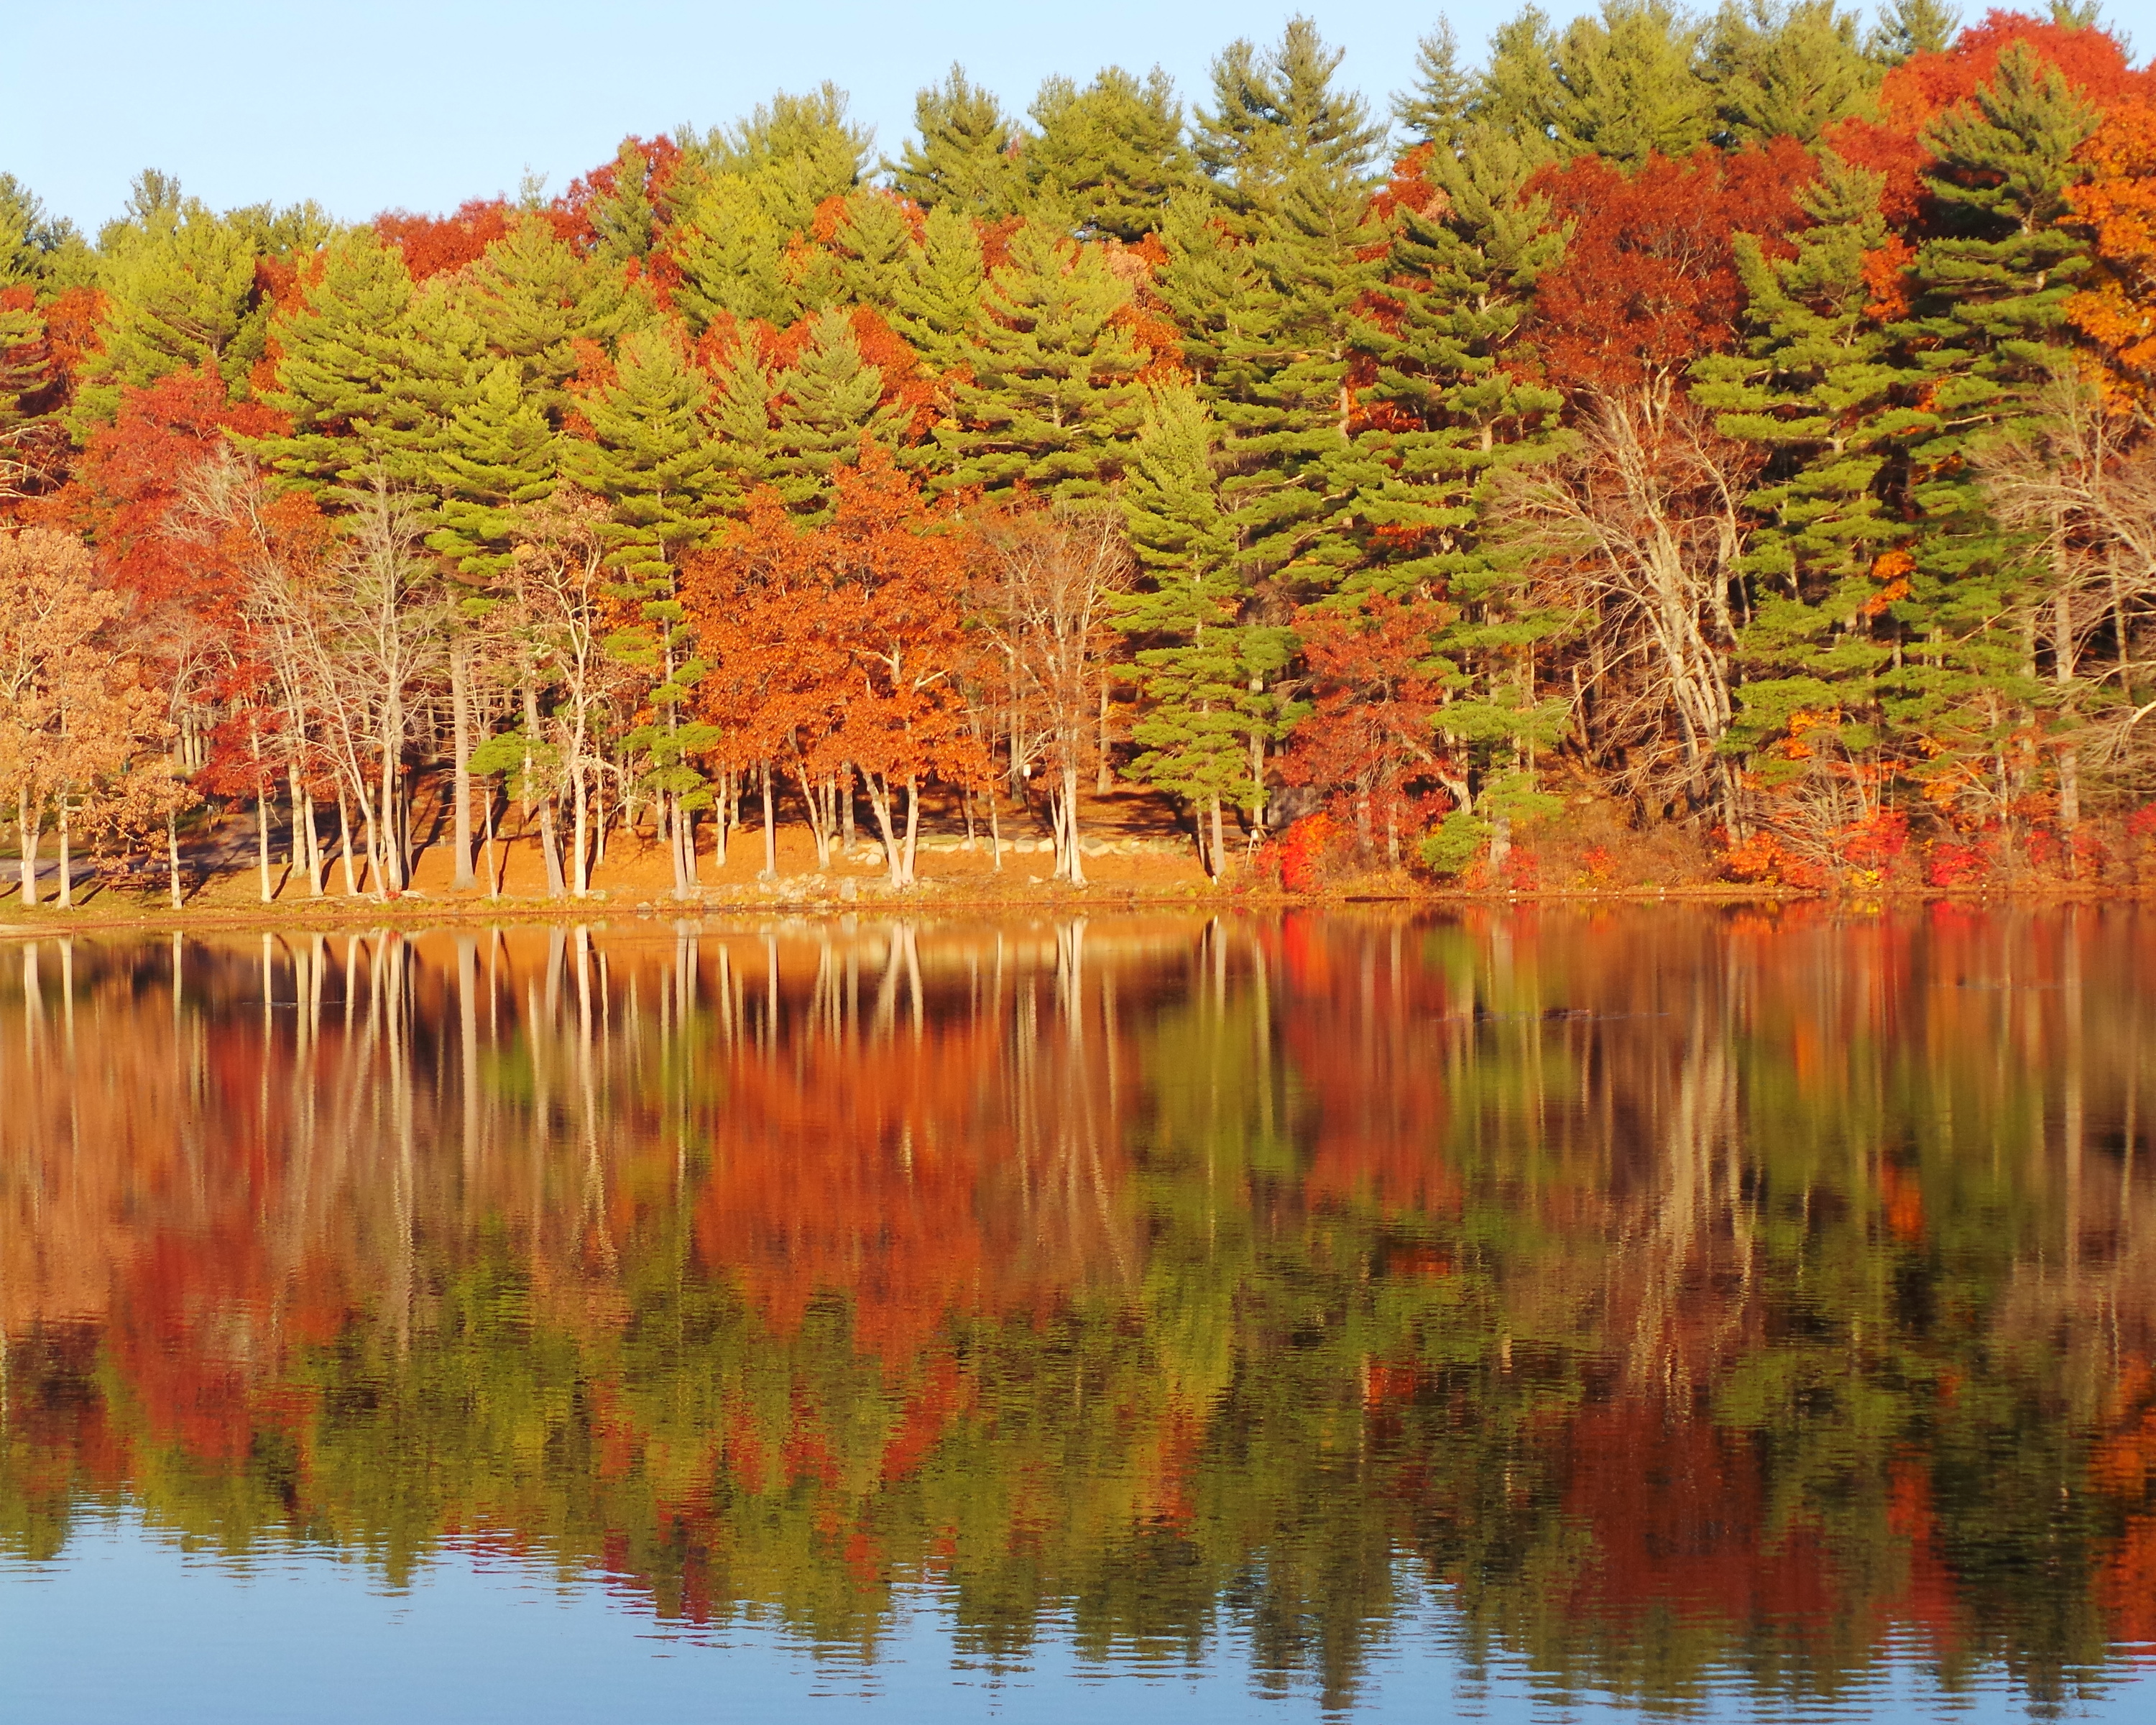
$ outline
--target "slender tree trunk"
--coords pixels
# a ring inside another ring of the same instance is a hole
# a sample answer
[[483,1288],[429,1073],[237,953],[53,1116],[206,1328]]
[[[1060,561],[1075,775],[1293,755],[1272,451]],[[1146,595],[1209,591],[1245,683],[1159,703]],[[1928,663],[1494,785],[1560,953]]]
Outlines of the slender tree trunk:
[[764,865],[762,876],[766,880],[775,879],[777,875],[775,819],[772,768],[767,762],[762,767],[761,782],[764,848]]
[[[2073,845],[2081,817],[2078,756],[2071,729],[2058,747],[2059,825],[2066,840],[2069,871],[2076,867]],[[2053,600],[2053,632],[2054,680],[2064,696],[2070,691],[2076,664],[2070,601],[2062,583]],[[2071,719],[2062,701],[2061,716]]]
[[375,897],[381,899],[387,897],[386,880],[381,853],[379,829],[373,798],[365,798],[361,800],[360,812],[362,829],[364,877]]
[[497,851],[495,798],[493,788],[490,783],[485,789],[485,801],[483,808],[485,837],[489,877],[490,897],[497,899],[501,896],[503,873]]
[[567,895],[556,818],[556,798],[550,793],[540,798],[539,809],[542,845],[545,864],[549,898],[558,899]]
[[55,904],[61,909],[71,908],[73,904],[70,831],[71,814],[67,787],[64,783],[59,789],[57,824],[59,878]]
[[181,855],[177,833],[176,812],[168,810],[167,822],[168,877],[171,906],[176,910],[182,908],[183,903],[180,870]]
[[37,876],[38,858],[42,824],[42,808],[33,809],[27,787],[18,792],[18,829],[20,849],[21,901],[25,906],[34,906],[40,901]]
[[380,880],[385,898],[400,893],[405,885],[403,844],[398,830],[398,773],[400,749],[398,746],[403,732],[401,706],[393,701],[385,706],[381,743],[380,850],[381,861],[386,871]]
[[865,776],[864,783],[882,841],[891,882],[894,889],[901,889],[906,884],[903,867],[903,851],[891,820],[891,798],[887,785],[882,786]]
[[721,773],[715,802],[715,831],[712,853],[715,870],[722,871],[727,864],[732,829],[739,815],[734,796],[735,773],[730,768]]
[[266,780],[258,777],[257,814],[258,829],[258,855],[259,869],[261,901],[270,903],[275,896],[271,873],[269,807]]
[[449,655],[452,718],[454,826],[454,888],[465,890],[474,885],[473,842],[470,803],[471,785],[470,762],[472,748],[470,644],[460,636],[451,642]]
[[855,775],[849,769],[842,773],[842,800],[841,809],[843,846],[849,852],[855,846],[857,830],[855,798]]
[[1222,799],[1216,793],[1212,798],[1210,816],[1211,832],[1210,846],[1213,876],[1216,880],[1222,877],[1224,869],[1224,838]]
[[999,828],[999,814],[996,798],[992,786],[988,797],[990,821],[993,862],[993,871],[1000,872],[1002,868],[1002,855]]
[[572,896],[580,899],[588,896],[589,884],[588,846],[589,831],[589,804],[581,768],[572,772],[573,828],[572,835],[571,886]]
[[795,776],[803,799],[819,870],[829,869],[831,838],[826,788],[813,783],[804,770],[797,770]]
[[312,801],[302,783],[297,762],[288,763],[288,792],[292,814],[292,866],[295,871],[305,871],[311,896],[321,896],[321,891],[318,865],[319,847],[314,829]]
[[1106,677],[1103,675],[1099,691],[1096,768],[1095,788],[1096,795],[1106,796],[1112,788],[1110,746],[1110,694]]
[[1071,885],[1086,885],[1080,846],[1078,819],[1079,768],[1074,755],[1066,755],[1062,777],[1063,831],[1065,860],[1063,875]]
[[340,782],[337,793],[338,814],[342,870],[347,897],[357,896],[359,890],[355,867],[348,798],[344,785]]
[[910,778],[906,785],[907,803],[906,833],[904,845],[904,884],[910,886],[917,879],[916,862],[916,858],[920,797],[917,779]]

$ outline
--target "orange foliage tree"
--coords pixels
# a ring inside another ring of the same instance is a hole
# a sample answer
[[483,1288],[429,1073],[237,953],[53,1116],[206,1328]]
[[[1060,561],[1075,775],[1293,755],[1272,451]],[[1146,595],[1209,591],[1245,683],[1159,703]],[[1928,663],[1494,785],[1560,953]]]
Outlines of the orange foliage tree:
[[797,773],[809,799],[822,851],[827,851],[837,773],[850,770],[867,795],[895,887],[914,881],[921,787],[931,778],[972,786],[988,778],[986,754],[969,725],[960,680],[972,650],[965,624],[967,542],[950,506],[932,502],[881,447],[865,438],[859,465],[837,470],[834,519],[821,526],[802,526],[772,493],[759,493],[747,516],[711,553],[692,561],[685,596],[702,644],[715,665],[701,697],[706,716],[734,739],[720,747]]
[[2082,151],[2091,177],[2066,193],[2074,217],[2089,230],[2096,262],[2089,284],[2067,302],[2067,317],[2097,347],[2107,393],[2122,403],[2145,403],[2156,388],[2156,106],[2140,102],[2112,110]]

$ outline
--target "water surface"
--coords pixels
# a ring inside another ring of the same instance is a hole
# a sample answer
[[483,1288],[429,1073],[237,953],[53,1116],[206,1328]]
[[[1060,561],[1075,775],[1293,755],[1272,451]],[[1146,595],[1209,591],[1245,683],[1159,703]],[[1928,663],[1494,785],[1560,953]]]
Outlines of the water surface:
[[0,1712],[81,1719],[766,1717],[788,1712],[1031,1717],[2132,1716],[2156,1700],[2156,1322],[2143,999],[2156,921],[2129,912],[1834,914],[1805,910],[655,925],[0,944]]

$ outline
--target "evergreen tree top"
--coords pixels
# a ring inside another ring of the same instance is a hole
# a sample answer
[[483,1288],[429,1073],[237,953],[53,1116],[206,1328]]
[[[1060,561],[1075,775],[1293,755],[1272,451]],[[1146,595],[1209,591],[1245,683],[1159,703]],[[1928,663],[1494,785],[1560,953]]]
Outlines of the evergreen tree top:
[[1435,28],[1418,42],[1414,80],[1408,90],[1394,95],[1392,106],[1395,118],[1416,141],[1452,145],[1466,118],[1474,96],[1475,79],[1460,67],[1457,37],[1449,18],[1440,18]]
[[1383,139],[1384,127],[1371,119],[1365,100],[1334,85],[1345,50],[1327,46],[1312,19],[1298,15],[1289,21],[1277,45],[1261,50],[1246,39],[1233,43],[1215,61],[1211,72],[1214,106],[1196,115],[1195,152],[1200,166],[1241,205],[1259,202],[1298,170],[1313,164],[1351,178],[1365,174]]
[[1940,0],[1892,0],[1880,9],[1879,20],[1867,43],[1867,51],[1882,67],[1896,66],[1918,54],[1944,53],[1952,44],[1959,26],[1959,13]]
[[1157,67],[1142,81],[1119,67],[1110,67],[1082,90],[1067,78],[1046,80],[1029,111],[1039,131],[1020,145],[1020,162],[1029,186],[1070,204],[1085,228],[1133,241],[1157,228],[1168,197],[1194,177],[1197,164],[1183,137],[1183,110],[1168,75]]
[[1023,191],[1022,175],[1014,155],[1018,131],[993,94],[973,84],[955,62],[942,84],[921,89],[916,98],[916,139],[906,141],[898,162],[884,162],[894,188],[927,208],[946,203],[978,217],[994,217],[1014,209]]
[[716,128],[700,138],[687,131],[678,136],[694,169],[691,184],[710,176],[733,176],[754,186],[765,208],[783,234],[805,229],[824,200],[848,193],[861,182],[873,149],[874,129],[850,121],[846,94],[828,80],[814,90],[800,95],[781,91],[733,126]]
[[1705,28],[1661,0],[1604,0],[1600,16],[1576,18],[1559,36],[1540,10],[1532,6],[1493,33],[1491,60],[1476,92],[1472,110],[1478,118],[1547,136],[1567,155],[1594,151],[1623,164],[1637,165],[1651,151],[1672,156],[1686,154],[1710,138],[1717,122],[1715,93],[1701,65]]
[[1979,87],[1972,101],[1946,111],[1925,132],[1922,141],[1943,169],[1925,177],[1925,184],[1948,213],[1948,228],[1985,235],[2049,228],[2066,213],[2066,191],[2081,175],[2073,154],[2094,131],[2099,116],[2095,106],[2071,86],[2059,69],[2018,41],[2001,54],[1993,80]]

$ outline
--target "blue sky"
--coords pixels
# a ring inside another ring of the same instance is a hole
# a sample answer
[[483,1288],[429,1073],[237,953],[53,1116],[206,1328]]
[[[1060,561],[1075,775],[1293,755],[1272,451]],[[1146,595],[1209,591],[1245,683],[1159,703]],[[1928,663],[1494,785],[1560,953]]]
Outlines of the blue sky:
[[[0,105],[0,165],[88,231],[118,212],[136,172],[157,166],[214,207],[315,197],[340,218],[362,218],[386,208],[444,210],[468,197],[513,190],[527,166],[555,188],[611,153],[621,136],[732,121],[774,91],[836,80],[892,154],[910,126],[913,92],[957,61],[1019,110],[1048,72],[1088,77],[1103,64],[1165,67],[1187,98],[1203,96],[1210,59],[1236,35],[1272,39],[1295,5],[1188,0],[69,0],[9,8],[10,74]],[[1409,79],[1415,40],[1435,22],[1440,0],[1327,0],[1308,8],[1328,39],[1348,50],[1342,76],[1378,105]],[[1513,3],[1450,4],[1464,45],[1475,49]]]

